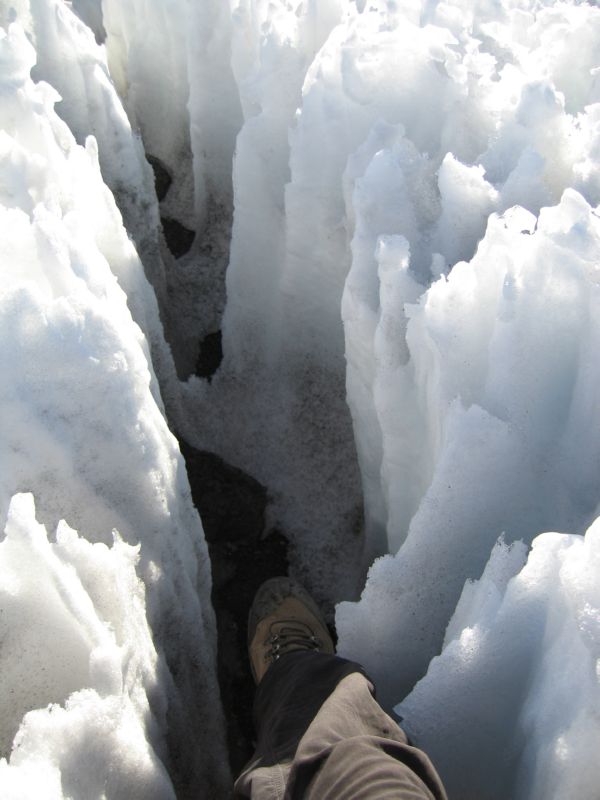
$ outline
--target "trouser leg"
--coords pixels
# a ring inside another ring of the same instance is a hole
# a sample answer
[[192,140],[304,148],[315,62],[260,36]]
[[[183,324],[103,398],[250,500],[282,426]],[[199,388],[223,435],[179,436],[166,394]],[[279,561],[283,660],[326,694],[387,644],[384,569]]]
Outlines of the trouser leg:
[[320,653],[299,652],[286,655],[270,668],[258,687],[254,710],[258,737],[256,755],[236,783],[236,796],[274,800],[346,800],[395,798],[401,800],[443,800],[446,796],[439,778],[428,758],[419,750],[409,745],[405,734],[377,703],[372,694],[372,687],[359,664]]

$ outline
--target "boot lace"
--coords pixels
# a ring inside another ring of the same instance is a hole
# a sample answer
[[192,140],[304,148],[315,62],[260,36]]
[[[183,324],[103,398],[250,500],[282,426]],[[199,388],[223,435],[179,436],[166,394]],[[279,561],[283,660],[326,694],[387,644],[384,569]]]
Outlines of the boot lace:
[[319,651],[322,646],[322,642],[307,624],[297,620],[281,620],[271,625],[270,634],[265,641],[265,645],[270,645],[265,655],[265,660],[274,662],[287,653],[296,650]]

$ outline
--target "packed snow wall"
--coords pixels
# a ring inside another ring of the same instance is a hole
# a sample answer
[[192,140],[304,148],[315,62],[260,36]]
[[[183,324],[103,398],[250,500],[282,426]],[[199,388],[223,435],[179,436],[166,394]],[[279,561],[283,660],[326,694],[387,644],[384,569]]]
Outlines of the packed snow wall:
[[[598,567],[597,534],[567,537],[566,532],[582,534],[598,514],[600,441],[598,402],[600,379],[595,364],[599,330],[600,220],[580,194],[568,189],[559,206],[542,210],[537,220],[521,208],[490,218],[485,236],[471,262],[458,263],[447,277],[435,282],[417,304],[407,306],[406,329],[398,347],[397,328],[385,323],[406,289],[407,245],[395,263],[380,259],[382,313],[374,344],[383,355],[374,383],[376,408],[383,425],[384,493],[389,505],[389,535],[397,535],[420,479],[426,487],[407,523],[409,531],[395,555],[379,559],[371,568],[360,604],[341,604],[336,615],[341,652],[359,658],[375,678],[381,696],[388,704],[403,698],[428,669],[429,661],[447,646],[400,711],[419,742],[434,753],[453,797],[593,797],[600,775],[588,766],[587,738],[599,735],[594,711],[600,698],[596,671],[599,616],[592,572]],[[541,535],[525,568],[505,589],[526,556],[526,548],[496,575],[493,558],[485,568],[497,538],[528,543],[542,530],[563,530],[566,535]],[[477,595],[468,584],[449,628],[465,579],[478,578],[486,567]],[[563,712],[552,710],[551,681],[562,699]],[[430,469],[429,484],[417,470]],[[562,772],[556,784],[548,776]]]
[[[61,98],[50,84],[29,79],[37,53],[18,21],[0,30],[0,192],[2,289],[0,303],[2,339],[0,518],[4,536],[0,546],[0,700],[2,715],[0,782],[2,797],[131,797],[219,796],[228,781],[222,715],[215,672],[216,634],[210,599],[210,567],[200,520],[193,506],[179,446],[167,426],[160,389],[151,360],[151,345],[166,388],[174,386],[174,369],[162,335],[156,300],[113,198],[100,173],[98,141],[90,135],[81,146],[54,110]],[[48,47],[59,30],[50,69],[67,60],[71,95],[63,102],[84,121],[87,102],[96,121],[104,116],[103,136],[130,168],[131,191],[136,192],[137,145],[91,35],[62,4],[47,3],[20,10],[30,37]],[[3,23],[15,18],[14,10],[2,8]],[[69,32],[87,46],[77,49]]]

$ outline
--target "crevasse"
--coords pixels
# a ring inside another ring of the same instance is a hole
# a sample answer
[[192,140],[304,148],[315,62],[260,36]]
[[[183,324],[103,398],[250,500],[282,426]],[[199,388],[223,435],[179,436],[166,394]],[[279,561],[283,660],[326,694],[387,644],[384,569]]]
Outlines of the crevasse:
[[[589,798],[598,794],[600,578],[597,526],[600,498],[599,309],[600,221],[600,10],[589,3],[501,0],[497,3],[321,0],[185,3],[180,0],[0,0],[1,415],[0,698],[4,718],[0,786],[5,797],[92,797],[225,797],[229,779],[215,669],[215,630],[205,541],[172,428],[197,448],[213,451],[257,478],[270,491],[270,521],[290,539],[293,570],[325,604],[335,604],[340,653],[363,661],[387,707],[395,706],[418,744],[431,752],[453,798]],[[222,329],[224,360],[210,381],[192,374],[201,338]],[[161,165],[172,182],[158,204],[145,154]],[[175,259],[164,243],[168,225],[188,236],[188,252]]]

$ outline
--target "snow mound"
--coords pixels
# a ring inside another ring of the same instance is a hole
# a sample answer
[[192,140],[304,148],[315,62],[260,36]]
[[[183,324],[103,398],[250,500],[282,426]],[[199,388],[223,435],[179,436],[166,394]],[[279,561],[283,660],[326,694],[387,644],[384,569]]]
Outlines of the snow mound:
[[582,536],[546,533],[535,538],[526,565],[521,568],[524,546],[509,548],[498,542],[479,582],[467,583],[447,632],[443,652],[431,662],[427,674],[396,710],[403,716],[406,730],[426,748],[441,772],[451,797],[510,798],[517,800],[540,800],[544,798],[596,798],[600,781],[600,768],[595,754],[600,743],[599,719],[600,596],[597,577],[600,566],[600,519]]
[[158,754],[165,756],[164,735],[167,699],[160,685],[161,668],[146,619],[144,588],[135,571],[139,550],[116,538],[111,548],[85,540],[63,522],[57,528],[55,544],[49,541],[44,527],[36,523],[33,496],[21,494],[11,500],[4,540],[0,544],[0,610],[2,649],[0,656],[0,710],[3,722],[0,750],[7,753],[16,734],[11,762],[0,760],[0,782],[4,798],[118,796],[172,798],[176,797]]

